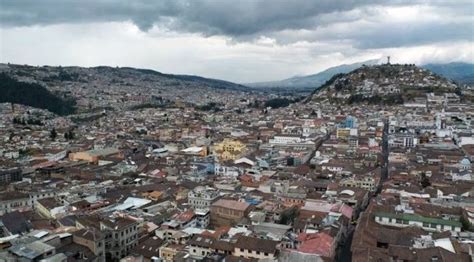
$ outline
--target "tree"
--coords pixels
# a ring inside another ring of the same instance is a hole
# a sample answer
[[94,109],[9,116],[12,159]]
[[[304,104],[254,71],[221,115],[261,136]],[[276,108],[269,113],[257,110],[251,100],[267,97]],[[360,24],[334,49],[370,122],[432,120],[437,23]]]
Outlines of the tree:
[[265,102],[264,106],[266,107],[277,108],[283,107],[287,107],[292,101],[286,98],[273,98],[275,99],[271,99]]
[[64,137],[66,140],[70,140],[74,139],[75,135],[72,130],[70,130],[64,133]]
[[50,136],[51,140],[55,141],[53,140],[55,140],[57,136],[57,133],[54,127],[50,132]]
[[71,99],[64,99],[57,95],[51,92],[42,85],[35,83],[21,82],[16,79],[11,77],[5,73],[0,73],[0,93],[2,94],[0,97],[0,103],[4,103],[4,102],[20,104],[49,110],[51,112],[61,115],[67,115],[75,112],[75,100]]
[[299,212],[298,208],[294,207],[291,208],[286,210],[285,210],[282,212],[279,223],[282,224],[292,224],[298,215]]
[[462,225],[462,230],[465,231],[469,231],[471,227],[471,224],[468,219],[467,219],[463,216],[461,216],[460,221]]
[[425,188],[431,185],[431,182],[430,182],[428,177],[423,173],[422,172],[421,179],[421,185],[424,189]]

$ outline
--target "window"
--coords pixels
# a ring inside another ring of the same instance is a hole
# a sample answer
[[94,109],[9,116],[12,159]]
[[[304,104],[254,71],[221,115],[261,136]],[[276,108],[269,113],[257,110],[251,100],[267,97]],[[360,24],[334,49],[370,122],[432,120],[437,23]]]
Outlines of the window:
[[242,248],[239,249],[241,250],[239,251],[244,252],[244,249]]
[[264,255],[266,256],[270,255],[269,254],[265,252]]
[[259,255],[260,255],[260,251],[256,251],[256,254]]

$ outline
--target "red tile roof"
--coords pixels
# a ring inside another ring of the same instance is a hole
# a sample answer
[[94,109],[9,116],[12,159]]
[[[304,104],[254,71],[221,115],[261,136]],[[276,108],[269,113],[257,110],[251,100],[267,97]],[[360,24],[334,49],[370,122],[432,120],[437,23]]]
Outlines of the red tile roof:
[[299,252],[306,253],[316,254],[327,257],[332,257],[332,254],[334,238],[329,235],[324,233],[307,234],[303,233],[298,236],[298,240],[301,240],[302,242],[298,249]]

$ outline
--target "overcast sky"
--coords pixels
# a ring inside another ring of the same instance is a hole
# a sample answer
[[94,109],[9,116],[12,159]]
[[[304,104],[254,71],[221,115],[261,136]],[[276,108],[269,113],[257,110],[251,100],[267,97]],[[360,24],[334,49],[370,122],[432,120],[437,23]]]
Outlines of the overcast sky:
[[474,24],[474,5],[472,0],[300,0],[168,0],[148,1],[140,0],[0,0],[0,62],[38,65],[127,66],[154,69],[165,73],[194,74],[242,83],[282,79],[293,76],[315,73],[331,66],[391,56],[393,62],[422,64],[458,61],[473,62]]

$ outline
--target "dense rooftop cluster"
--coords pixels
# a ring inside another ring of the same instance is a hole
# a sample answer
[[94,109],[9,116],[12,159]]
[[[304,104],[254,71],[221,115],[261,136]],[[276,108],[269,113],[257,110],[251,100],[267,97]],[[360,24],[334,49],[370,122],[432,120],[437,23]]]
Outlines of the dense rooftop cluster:
[[[175,90],[151,85],[154,81],[137,83],[126,77],[119,84],[108,72],[80,82],[60,82],[47,87],[52,91],[65,92],[77,99],[81,111],[75,115],[59,116],[43,110],[7,103],[0,105],[0,260],[11,261],[221,261],[434,261],[472,261],[474,210],[472,162],[474,158],[474,104],[465,102],[453,92],[417,94],[414,100],[395,105],[335,103],[331,98],[296,102],[281,108],[264,108],[251,105],[268,99],[267,95],[225,89],[193,88]],[[204,110],[199,105],[214,103],[220,110]]]

